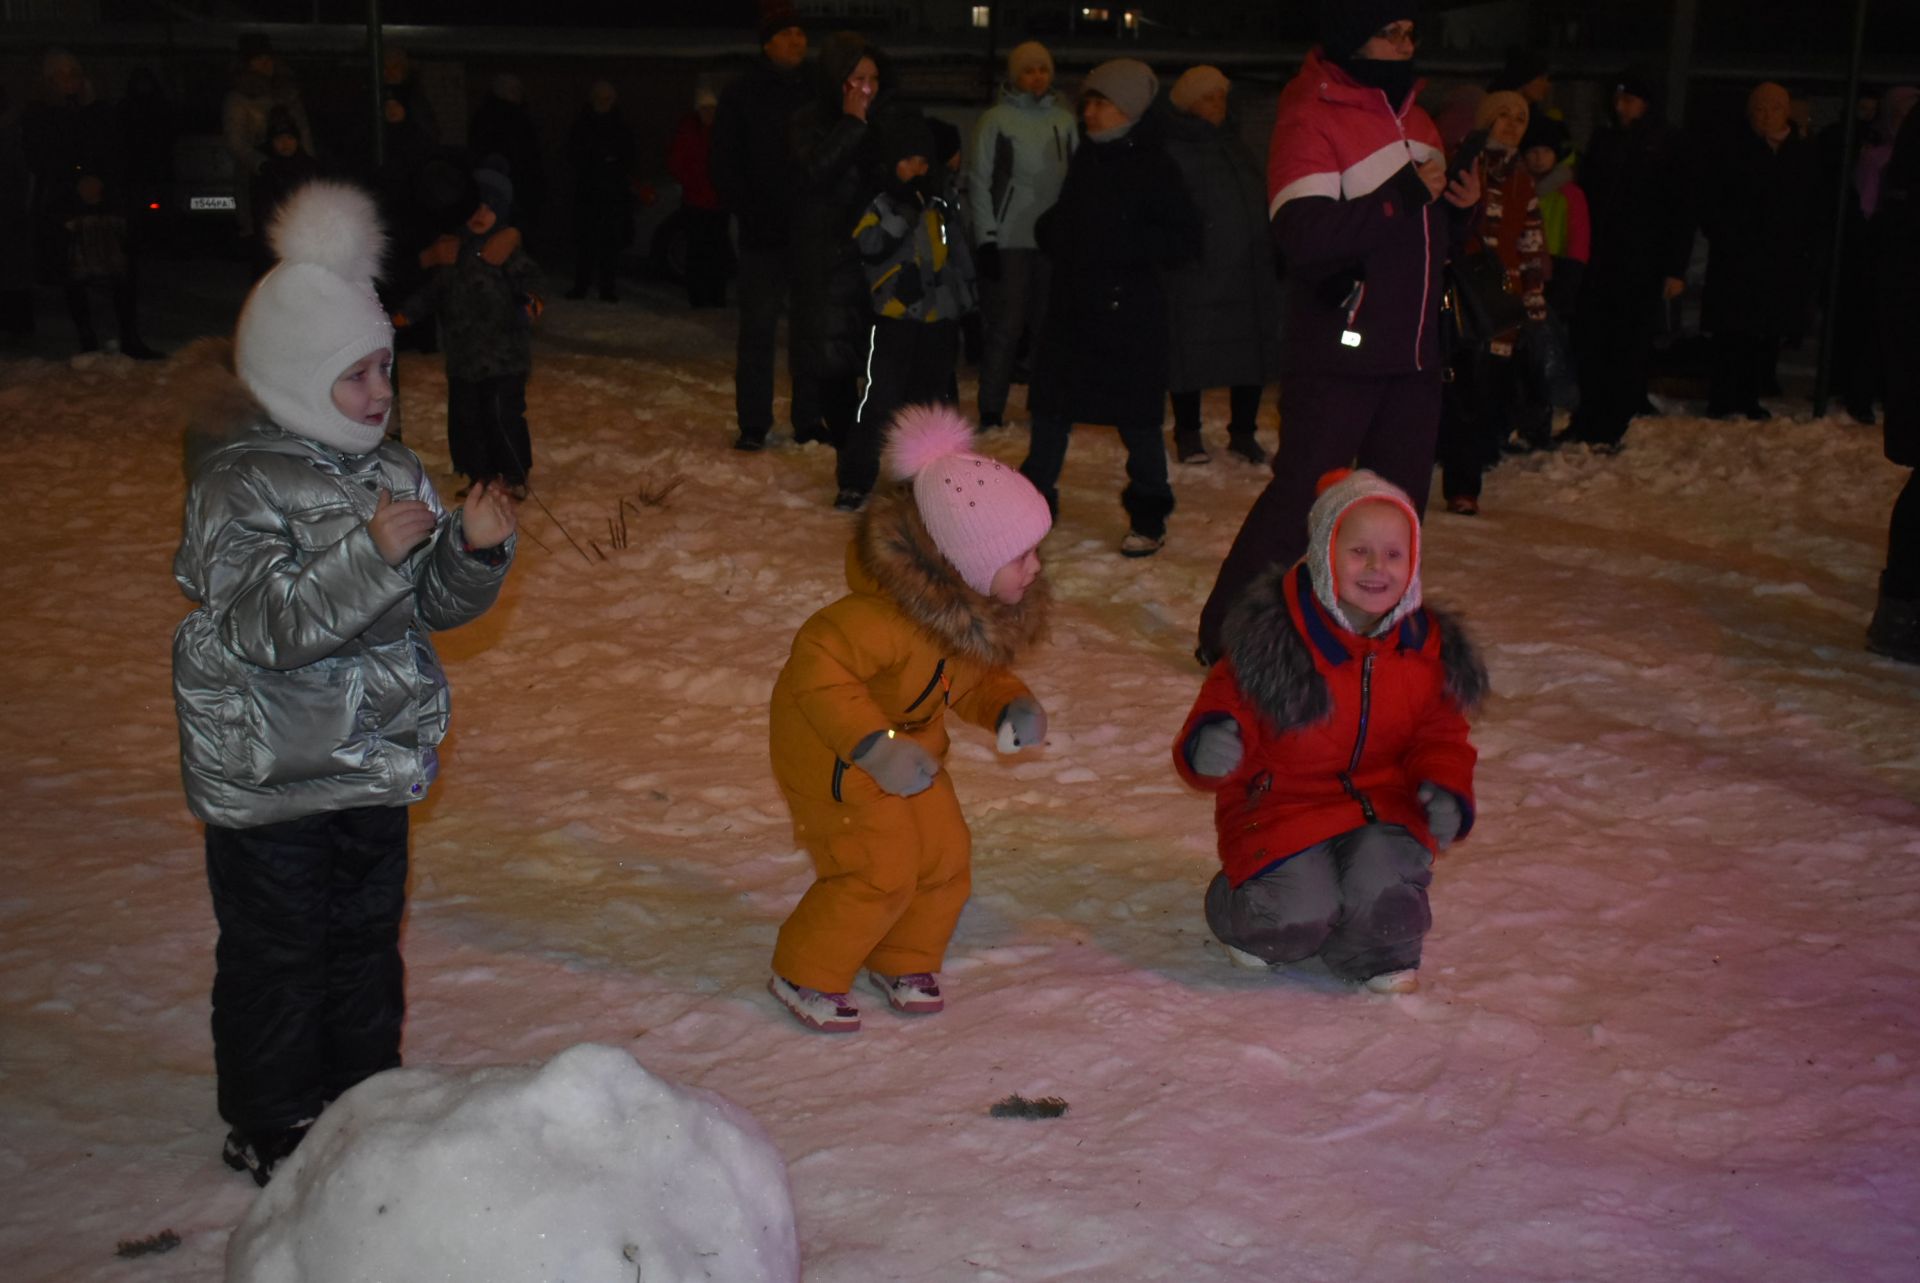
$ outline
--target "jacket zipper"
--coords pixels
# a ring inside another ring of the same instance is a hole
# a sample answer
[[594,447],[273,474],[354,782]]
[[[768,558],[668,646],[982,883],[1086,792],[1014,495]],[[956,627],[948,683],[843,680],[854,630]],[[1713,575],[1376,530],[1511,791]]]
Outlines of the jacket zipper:
[[1360,709],[1355,742],[1347,769],[1340,773],[1339,780],[1344,790],[1359,806],[1367,823],[1376,825],[1379,821],[1370,799],[1353,784],[1353,773],[1360,764],[1370,720],[1371,676],[1376,656],[1370,652],[1363,660]]
[[940,684],[944,672],[945,660],[943,657],[938,663],[930,681],[917,698],[906,708],[905,712],[910,713],[929,697]]
[[[1431,204],[1421,209],[1423,236],[1423,269],[1421,302],[1417,320],[1413,357],[1416,370],[1422,370],[1421,351],[1428,302],[1431,286]],[[1382,97],[1394,120],[1410,159],[1417,165],[1405,130],[1402,116],[1395,110],[1385,91],[1381,90]]]

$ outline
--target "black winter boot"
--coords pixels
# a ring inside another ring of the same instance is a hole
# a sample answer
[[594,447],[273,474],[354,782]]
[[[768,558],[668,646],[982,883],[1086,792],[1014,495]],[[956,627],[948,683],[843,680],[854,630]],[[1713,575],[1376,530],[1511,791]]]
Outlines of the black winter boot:
[[1920,600],[1891,597],[1885,589],[1885,573],[1875,611],[1867,631],[1867,648],[1874,653],[1908,663],[1920,664]]

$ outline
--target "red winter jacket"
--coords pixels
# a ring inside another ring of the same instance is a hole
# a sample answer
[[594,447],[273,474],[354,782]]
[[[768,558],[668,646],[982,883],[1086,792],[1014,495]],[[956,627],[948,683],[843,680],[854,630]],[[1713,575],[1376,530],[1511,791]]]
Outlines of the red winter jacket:
[[[1216,793],[1215,820],[1222,868],[1233,886],[1320,842],[1372,823],[1401,825],[1431,849],[1433,844],[1417,789],[1428,781],[1453,794],[1462,806],[1461,838],[1474,823],[1473,769],[1476,758],[1464,712],[1476,706],[1486,689],[1486,674],[1458,623],[1430,609],[1416,609],[1385,637],[1365,638],[1343,629],[1314,599],[1307,569],[1303,564],[1254,583],[1229,626],[1228,654],[1214,665],[1173,747],[1175,769],[1189,785]],[[1245,750],[1237,770],[1225,777],[1198,776],[1188,760],[1192,738],[1203,725],[1227,717],[1237,723]]]
[[[1371,377],[1439,370],[1442,364],[1437,327],[1444,264],[1464,224],[1464,213],[1443,201],[1433,201],[1414,167],[1419,161],[1442,157],[1440,134],[1428,115],[1413,102],[1418,84],[1399,105],[1390,103],[1384,91],[1362,85],[1314,50],[1282,93],[1268,155],[1269,217],[1288,278],[1285,368]],[[1349,328],[1363,336],[1358,346],[1342,343],[1342,333]],[[1346,304],[1354,285],[1365,285],[1356,308]]]
[[710,165],[712,128],[704,123],[697,113],[689,113],[681,119],[671,141],[668,159],[669,173],[682,185],[682,203],[691,208],[711,211],[721,209],[721,201],[711,177]]

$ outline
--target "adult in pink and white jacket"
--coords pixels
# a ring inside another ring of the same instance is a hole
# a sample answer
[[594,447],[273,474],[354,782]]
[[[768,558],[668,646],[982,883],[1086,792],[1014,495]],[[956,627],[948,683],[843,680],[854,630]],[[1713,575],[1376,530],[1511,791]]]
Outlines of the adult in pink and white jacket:
[[1438,328],[1444,264],[1463,237],[1468,215],[1481,194],[1476,170],[1448,176],[1438,129],[1414,100],[1415,0],[1320,0],[1321,42],[1283,92],[1269,150],[1268,187],[1270,224],[1286,275],[1280,403],[1283,428],[1272,479],[1245,519],[1201,616],[1197,657],[1207,664],[1222,652],[1221,629],[1237,598],[1267,568],[1295,563],[1307,547],[1306,517],[1323,473],[1357,463],[1396,484],[1422,513],[1428,497],[1440,413],[1442,359]]

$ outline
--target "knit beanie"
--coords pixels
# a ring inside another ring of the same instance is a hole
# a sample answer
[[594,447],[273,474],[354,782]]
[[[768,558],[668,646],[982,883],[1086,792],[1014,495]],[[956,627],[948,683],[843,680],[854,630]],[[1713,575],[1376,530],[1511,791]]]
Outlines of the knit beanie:
[[969,587],[984,596],[990,595],[994,574],[1036,547],[1051,529],[1052,517],[1045,499],[1025,476],[997,460],[972,452],[973,426],[957,412],[943,405],[918,405],[905,407],[894,416],[885,453],[887,473],[911,486],[919,516],[937,548]]
[[1545,52],[1539,49],[1525,46],[1513,46],[1508,49],[1502,69],[1487,85],[1489,91],[1516,90],[1551,72],[1551,65]]
[[1158,94],[1158,81],[1151,69],[1145,63],[1135,59],[1113,59],[1098,65],[1089,72],[1083,84],[1083,90],[1092,91],[1107,99],[1131,121],[1139,121]]
[[1528,126],[1521,145],[1522,153],[1534,147],[1550,147],[1559,159],[1565,159],[1571,150],[1571,135],[1566,125],[1541,111],[1530,113]]
[[1491,125],[1496,115],[1503,109],[1517,109],[1530,121],[1533,114],[1527,100],[1515,90],[1496,90],[1486,94],[1477,105],[1475,112],[1475,129],[1486,129]]
[[510,223],[514,191],[502,158],[490,156],[485,164],[473,172],[472,177],[478,192],[478,198],[494,213],[497,226],[504,227]]
[[1324,53],[1334,62],[1343,65],[1377,32],[1397,22],[1417,19],[1418,7],[1416,0],[1319,0],[1319,31]]
[[777,0],[764,5],[757,28],[759,43],[764,45],[781,32],[793,27],[803,27],[802,19],[791,5]]
[[1015,81],[1024,72],[1035,67],[1044,67],[1051,76],[1054,70],[1054,62],[1050,51],[1038,41],[1026,41],[1012,48],[1007,57],[1008,78]]
[[1169,93],[1169,99],[1172,106],[1181,111],[1188,111],[1194,103],[1216,91],[1224,93],[1230,91],[1231,83],[1219,69],[1210,65],[1200,65],[1188,69],[1176,80]]
[[1412,567],[1405,591],[1396,606],[1377,622],[1370,635],[1383,636],[1420,605],[1422,598],[1420,567],[1421,526],[1418,515],[1405,492],[1368,469],[1328,471],[1318,482],[1318,496],[1308,515],[1309,543],[1305,558],[1312,580],[1315,599],[1341,626],[1355,632],[1339,601],[1334,548],[1340,523],[1358,503],[1383,502],[1397,507],[1405,516],[1409,525]]
[[344,183],[320,181],[301,187],[282,205],[267,233],[280,262],[256,284],[243,306],[235,336],[235,364],[242,382],[281,427],[351,455],[373,450],[384,436],[384,424],[370,425],[347,417],[332,403],[333,382],[354,362],[392,344],[393,329],[372,285],[386,243],[374,202],[364,190]]

